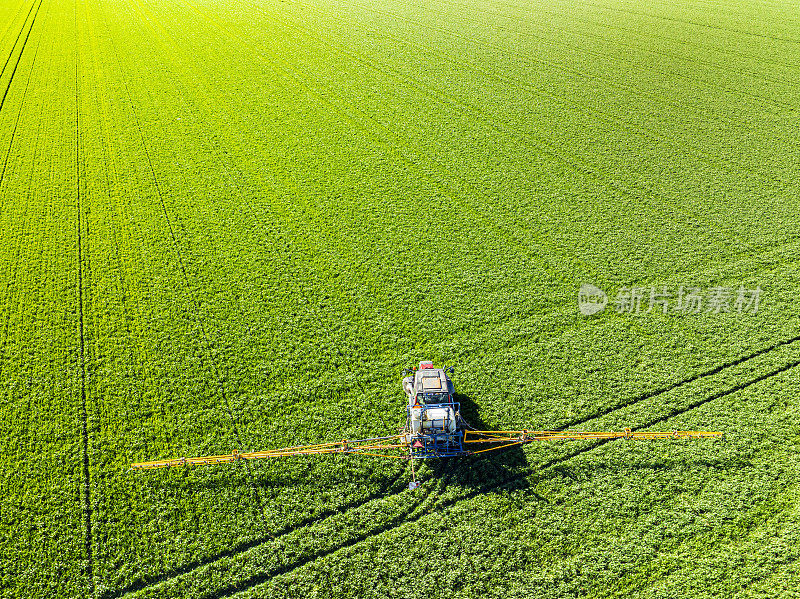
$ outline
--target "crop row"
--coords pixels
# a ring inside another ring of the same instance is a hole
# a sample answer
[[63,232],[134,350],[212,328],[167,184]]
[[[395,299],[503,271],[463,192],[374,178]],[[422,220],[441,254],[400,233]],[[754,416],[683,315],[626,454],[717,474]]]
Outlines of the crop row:
[[[0,269],[3,407],[2,552],[3,592],[41,596],[228,596],[242,590],[255,594],[409,594],[408,577],[428,572],[440,588],[456,585],[465,596],[483,589],[572,593],[614,583],[620,593],[645,587],[649,575],[691,586],[681,560],[763,528],[790,542],[788,503],[768,500],[786,489],[795,467],[775,430],[789,426],[797,359],[796,244],[789,228],[755,226],[792,209],[775,190],[793,174],[754,167],[746,177],[733,173],[748,157],[721,153],[722,140],[742,135],[734,126],[707,144],[677,126],[664,143],[644,129],[680,118],[681,94],[634,117],[623,112],[635,90],[664,91],[657,78],[627,81],[616,58],[602,63],[581,86],[559,66],[571,59],[548,44],[549,66],[523,59],[531,40],[508,54],[491,33],[440,7],[404,20],[390,35],[386,18],[414,7],[401,1],[373,10],[355,2],[346,35],[335,4],[285,6],[279,13],[248,3],[103,2],[44,3],[0,118],[0,148],[8,148],[8,169],[2,182]],[[422,467],[423,491],[403,493],[407,464],[330,458],[132,473],[131,461],[272,447],[392,432],[404,420],[398,370],[423,357],[456,364],[458,392],[471,423],[489,427],[615,427],[722,428],[730,432],[729,444],[531,446],[488,459]],[[587,279],[602,285],[759,284],[766,290],[762,313],[748,316],[703,314],[693,319],[659,315],[580,317],[575,306],[576,287]],[[767,141],[787,139],[772,114],[757,123],[754,144],[768,156]],[[702,101],[724,120],[724,101],[712,96]],[[500,584],[506,562],[525,574]],[[62,40],[52,32],[66,22],[77,28]],[[620,84],[612,92],[595,86],[606,79]],[[768,566],[752,565],[753,586]],[[610,52],[613,42],[599,40],[596,53]],[[369,573],[366,563],[378,563],[386,576]],[[770,475],[770,462],[783,464],[780,476]],[[759,216],[750,203],[770,200]],[[704,78],[684,83],[704,89]]]
[[[378,594],[387,592],[378,572],[393,572],[392,580],[411,580],[419,568],[409,562],[425,562],[424,552],[433,552],[434,560],[424,565],[434,579],[470,569],[464,554],[471,555],[481,584],[490,583],[481,573],[496,577],[508,563],[529,564],[533,559],[555,593],[566,584],[572,589],[576,581],[559,580],[558,574],[582,552],[595,552],[593,558],[579,561],[594,565],[574,573],[583,586],[601,568],[610,566],[609,579],[649,562],[660,548],[672,555],[684,551],[683,538],[696,537],[712,545],[727,545],[737,534],[754,527],[753,515],[764,512],[777,516],[791,504],[791,499],[775,495],[785,482],[770,469],[780,462],[780,468],[797,469],[780,445],[785,438],[777,430],[790,423],[793,406],[775,395],[780,386],[773,378],[770,385],[762,383],[747,396],[735,391],[704,409],[712,414],[739,411],[743,401],[754,402],[761,413],[758,427],[726,420],[726,427],[738,431],[727,443],[710,447],[682,443],[671,446],[645,443],[579,446],[548,446],[526,454],[530,467],[490,483],[494,464],[487,460],[462,462],[425,484],[425,493],[414,495],[404,494],[378,500],[233,556],[226,556],[135,595],[144,597],[165,595],[224,596],[255,586],[257,593],[289,594],[307,579],[313,587],[325,579],[321,592],[331,592],[338,585],[351,594]],[[348,570],[361,567],[360,555],[396,560],[405,567],[384,563],[371,575],[351,576]],[[592,539],[603,538],[608,555],[597,563],[597,548],[563,545],[563,534]],[[482,513],[480,528],[458,522],[475,509]],[[744,465],[757,474],[745,483],[741,470]],[[334,578],[320,577],[319,567],[339,572]],[[631,572],[626,584],[641,585],[641,579]],[[521,485],[524,499],[506,494]],[[620,552],[631,561],[615,559],[621,545],[631,545]],[[663,559],[667,573],[676,570],[668,558]],[[489,556],[504,554],[503,567]],[[537,534],[521,534],[520,529],[538,528]],[[796,386],[797,377],[778,376]],[[773,448],[767,460],[761,451],[764,447]],[[443,580],[433,588],[451,588]],[[607,528],[609,519],[618,521],[614,528]],[[594,518],[587,518],[580,511],[588,509]],[[713,503],[722,504],[723,509],[712,510]],[[495,506],[481,511],[485,503]],[[563,520],[565,511],[573,517]]]
[[[296,47],[307,62],[309,78],[328,80],[331,73],[313,76],[321,68],[334,73],[337,90],[348,89],[342,96],[353,98],[365,111],[374,103],[379,114],[387,86],[404,86],[396,97],[408,96],[409,105],[428,106],[438,114],[451,115],[438,121],[446,130],[433,131],[405,118],[406,111],[397,111],[404,136],[423,136],[423,143],[440,145],[442,138],[452,134],[459,121],[470,122],[458,138],[472,137],[471,159],[452,162],[472,166],[486,160],[486,166],[478,171],[485,181],[510,182],[519,196],[533,198],[542,194],[538,189],[518,188],[525,179],[525,172],[508,171],[529,163],[531,150],[562,160],[574,157],[574,163],[586,165],[605,186],[621,184],[634,194],[634,200],[650,199],[655,207],[669,205],[668,218],[684,218],[692,222],[707,222],[703,235],[715,235],[730,210],[735,210],[749,231],[764,231],[751,225],[761,219],[760,211],[751,210],[742,198],[750,197],[755,190],[780,210],[773,198],[788,193],[781,190],[793,180],[789,172],[775,179],[783,166],[791,168],[782,152],[775,153],[781,164],[766,170],[761,156],[743,174],[740,164],[726,156],[721,160],[713,158],[725,141],[698,131],[697,125],[673,138],[665,128],[665,122],[682,123],[689,103],[676,98],[669,107],[659,98],[655,99],[657,121],[625,126],[625,122],[653,112],[654,99],[646,97],[644,110],[632,109],[630,87],[609,94],[607,86],[595,89],[594,82],[577,84],[574,77],[567,78],[561,91],[528,84],[543,77],[519,68],[519,55],[514,56],[520,79],[505,80],[473,67],[466,72],[452,59],[441,68],[458,67],[462,76],[440,80],[439,69],[429,68],[448,54],[458,57],[463,40],[444,40],[446,51],[428,61],[422,78],[415,68],[420,52],[410,45],[394,59],[400,67],[373,65],[342,46],[329,48],[311,32],[312,43],[294,41],[294,27],[287,32],[292,37],[280,42],[281,48]],[[495,150],[496,135],[487,139],[481,132],[487,121],[500,127],[507,136],[518,138],[517,156],[508,154],[508,141]],[[375,81],[355,80],[344,74],[365,66],[375,69]],[[740,149],[741,119],[724,134]],[[503,48],[493,47],[485,62],[492,65],[503,59]],[[409,113],[421,123],[434,123],[429,113],[417,111]],[[694,196],[699,188],[704,188],[704,212],[698,211]],[[609,104],[620,105],[613,119],[604,116]],[[630,208],[624,194],[622,199],[613,196],[614,203]],[[543,131],[539,123],[556,122],[560,125]],[[748,135],[761,130],[749,119]],[[494,107],[503,107],[498,117],[492,114]],[[773,142],[758,147],[785,147]],[[741,237],[743,231],[734,229],[729,234]],[[549,85],[555,78],[550,72],[545,77]],[[300,25],[300,32],[308,36],[310,32]],[[367,37],[355,30],[353,37]],[[780,117],[774,125],[786,125]],[[482,126],[473,132],[475,120]],[[636,89],[649,87],[640,83]],[[468,54],[476,53],[470,46]]]
[[[14,76],[4,71],[4,102],[0,117],[3,134],[4,177],[0,183],[3,251],[0,284],[3,309],[0,384],[2,391],[2,475],[0,493],[3,497],[0,542],[2,561],[0,587],[4,596],[80,596],[90,592],[89,564],[87,560],[86,497],[87,481],[83,458],[86,438],[81,398],[80,319],[80,266],[78,242],[77,169],[74,92],[75,78],[74,48],[69,40],[58,44],[54,32],[64,15],[57,7],[34,7],[21,38],[28,40],[12,55]],[[63,101],[53,106],[51,89],[65,89]]]
[[[355,39],[365,39],[367,54],[377,49],[384,50],[378,60],[384,62],[391,57],[418,56],[401,64],[413,69],[415,64],[435,64],[440,61],[453,62],[459,71],[465,66],[514,79],[513,85],[537,89],[552,97],[566,99],[594,113],[611,111],[641,131],[661,135],[669,133],[717,152],[763,172],[765,156],[780,166],[783,162],[779,147],[766,143],[753,144],[746,150],[735,143],[745,118],[753,133],[793,145],[794,140],[786,136],[786,117],[794,102],[789,90],[782,90],[791,80],[792,65],[786,81],[772,77],[745,82],[730,81],[742,68],[705,63],[708,53],[700,49],[684,58],[653,53],[652,37],[641,36],[626,46],[618,33],[608,37],[598,36],[593,28],[571,34],[543,18],[534,32],[519,28],[519,15],[511,11],[499,14],[498,23],[478,24],[465,14],[450,10],[439,25],[431,25],[429,14],[422,18],[413,5],[395,13],[371,6],[340,3],[335,8],[304,4],[300,15],[272,14],[303,29],[309,25],[323,32],[332,18]],[[384,36],[394,47],[375,46],[372,36]],[[746,64],[760,65],[750,53]],[[532,9],[549,14],[546,6]],[[753,156],[753,150],[770,153]],[[761,96],[752,91],[763,87]],[[465,33],[472,27],[476,35]]]

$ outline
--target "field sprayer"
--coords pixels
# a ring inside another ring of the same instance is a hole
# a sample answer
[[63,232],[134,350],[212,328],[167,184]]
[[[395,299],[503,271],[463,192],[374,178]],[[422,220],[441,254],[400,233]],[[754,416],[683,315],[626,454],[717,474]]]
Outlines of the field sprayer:
[[[290,447],[245,453],[235,451],[231,454],[159,460],[131,464],[134,469],[148,469],[187,465],[207,465],[245,460],[304,455],[331,454],[355,454],[411,460],[413,477],[413,460],[454,457],[481,453],[542,440],[608,440],[621,438],[634,440],[721,437],[725,433],[709,431],[633,431],[629,428],[619,431],[536,431],[532,430],[510,431],[485,431],[473,429],[461,416],[459,402],[454,401],[454,386],[448,374],[453,374],[453,368],[435,368],[431,361],[422,361],[417,368],[405,370],[402,385],[407,397],[406,427],[398,435]],[[416,488],[417,482],[413,479],[409,487]]]

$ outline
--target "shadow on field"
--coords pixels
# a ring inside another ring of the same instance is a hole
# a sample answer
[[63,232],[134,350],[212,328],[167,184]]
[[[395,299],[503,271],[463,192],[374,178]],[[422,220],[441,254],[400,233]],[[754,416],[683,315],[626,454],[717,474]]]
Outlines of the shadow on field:
[[[449,484],[456,484],[463,487],[477,490],[485,487],[494,488],[502,481],[514,478],[528,467],[528,463],[521,445],[514,445],[509,447],[458,458],[448,458],[428,461],[425,465],[431,476],[445,481]],[[487,426],[480,416],[479,407],[473,399],[467,395],[455,393],[455,401],[460,403],[461,416],[471,428],[478,430],[487,430]],[[465,447],[474,451],[490,447],[490,445],[470,445]],[[517,479],[516,488],[528,487],[526,479]]]
[[[470,456],[416,462],[419,478],[432,493],[438,493],[448,486],[460,487],[468,491],[450,496],[440,505],[440,509],[481,494],[499,492],[511,485],[516,489],[529,488],[526,473],[528,463],[520,445]],[[374,501],[406,491],[410,480],[410,469],[406,461],[394,474],[382,475],[371,474],[368,479],[375,484],[373,492],[355,497],[348,502],[330,506],[277,529],[269,530],[221,551],[204,556],[153,576],[144,576],[116,590],[108,590],[98,595],[102,599],[118,599],[125,595],[155,586],[208,565],[246,552],[255,547],[278,540],[285,535]],[[190,477],[190,469],[182,469],[180,478],[161,480],[160,485],[172,485],[189,494],[210,490],[243,487],[249,487],[252,494],[252,506],[257,520],[271,488],[284,486],[292,488],[297,484],[298,476],[271,473],[263,478],[244,463],[227,468],[225,476]],[[214,592],[208,597],[220,597],[261,583],[276,575],[293,570],[303,565],[347,546],[351,546],[410,521],[416,521],[430,511],[415,511],[426,495],[419,492],[410,492],[409,499],[402,511],[378,528],[372,528],[341,545],[315,553],[263,574],[258,574],[243,582]],[[480,417],[478,405],[468,396],[456,393],[455,398],[460,404],[462,418],[474,429],[484,430],[488,427]],[[334,488],[337,483],[332,478],[330,485]],[[540,501],[548,501],[534,493]]]

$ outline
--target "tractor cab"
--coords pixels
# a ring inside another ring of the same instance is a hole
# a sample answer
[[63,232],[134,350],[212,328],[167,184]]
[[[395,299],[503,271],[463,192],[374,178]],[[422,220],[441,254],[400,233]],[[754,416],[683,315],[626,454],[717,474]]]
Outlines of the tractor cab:
[[422,362],[412,377],[408,377],[404,381],[404,388],[409,398],[409,405],[439,404],[452,403],[453,399],[454,387],[445,370],[434,368],[432,362]]
[[403,387],[408,399],[407,416],[407,432],[412,458],[424,458],[454,456],[464,453],[462,445],[462,433],[459,428],[459,404],[454,401],[454,386],[447,374],[448,370],[434,367],[432,362],[423,360],[411,375],[403,379]]

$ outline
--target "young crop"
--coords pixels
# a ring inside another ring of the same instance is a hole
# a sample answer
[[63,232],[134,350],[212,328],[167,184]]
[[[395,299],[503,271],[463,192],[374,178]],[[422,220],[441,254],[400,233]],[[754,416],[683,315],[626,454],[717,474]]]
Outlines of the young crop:
[[[419,597],[793,596],[797,587],[796,390],[800,357],[796,222],[797,22],[788,3],[581,3],[394,0],[235,1],[11,0],[0,5],[0,583],[2,597]],[[483,429],[723,430],[724,442],[544,442],[463,459],[415,465],[420,488],[409,491],[410,465],[403,461],[325,456],[148,472],[130,471],[132,462],[396,434],[406,419],[399,372],[423,358],[456,366],[455,387],[467,420]],[[606,311],[588,316],[578,312],[577,291],[586,283],[603,290],[697,287],[761,289],[759,311]]]

